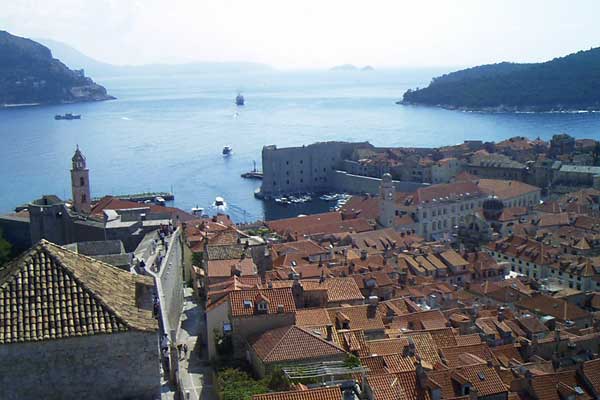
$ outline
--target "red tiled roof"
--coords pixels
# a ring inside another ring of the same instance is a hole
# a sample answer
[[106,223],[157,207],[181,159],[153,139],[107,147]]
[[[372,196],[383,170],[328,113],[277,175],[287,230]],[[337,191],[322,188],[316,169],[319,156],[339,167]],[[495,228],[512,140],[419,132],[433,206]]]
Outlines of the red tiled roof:
[[424,188],[417,189],[415,196],[416,203],[419,204],[427,202],[432,202],[433,199],[444,199],[449,196],[450,198],[462,195],[467,195],[475,197],[484,195],[483,193],[475,183],[470,181],[459,181],[453,183],[432,185]]
[[296,325],[301,326],[315,326],[332,325],[332,322],[326,309],[322,308],[315,308],[311,309],[298,309],[296,312]]
[[342,394],[339,387],[334,387],[316,388],[303,390],[270,393],[255,395],[253,395],[252,400],[342,400]]
[[461,361],[460,356],[466,354],[470,354],[475,356],[484,361],[490,360],[495,361],[494,355],[487,344],[481,343],[483,344],[479,344],[464,346],[459,346],[448,348],[440,349],[441,354],[447,365],[451,368],[459,367],[463,365],[463,361]]
[[258,274],[256,266],[251,258],[243,258],[245,259],[221,260],[216,260],[208,261],[207,266],[207,274],[209,278],[219,278],[232,276],[232,270],[239,270],[242,276],[249,276]]
[[161,206],[152,204],[143,204],[119,199],[112,196],[103,196],[92,208],[90,214],[95,215],[102,215],[104,210],[119,210],[135,208],[149,208],[151,212],[168,214],[171,219],[177,219],[180,221],[189,221],[195,219],[196,217],[177,208]]
[[[292,293],[291,288],[274,288],[272,289],[256,289],[242,290],[230,292],[228,296],[230,304],[232,317],[237,317],[250,316],[255,314],[255,305],[253,302],[256,296],[260,293],[264,295],[270,302],[267,313],[270,314],[278,314],[279,305],[283,305],[283,313],[295,313],[296,309],[294,299]],[[250,301],[249,307],[245,306],[244,301]]]
[[352,196],[347,202],[347,203],[342,206],[341,211],[342,215],[351,215],[355,217],[363,218],[369,220],[376,220],[379,216],[379,199],[375,197],[367,196]]
[[540,188],[518,181],[491,179],[479,179],[477,182],[477,186],[483,193],[495,196],[502,200],[507,200],[533,192],[540,191]]
[[330,318],[336,325],[338,329],[342,327],[343,320],[348,319],[350,329],[362,329],[365,331],[379,330],[383,331],[385,328],[381,315],[378,309],[369,305],[361,305],[356,306],[329,308],[328,311]]
[[518,307],[524,308],[535,312],[553,316],[560,321],[564,321],[569,320],[574,321],[585,318],[589,318],[592,316],[589,313],[575,305],[564,300],[540,294],[527,298],[523,299],[517,303]]
[[268,331],[251,340],[251,345],[257,355],[264,363],[283,362],[316,359],[332,356],[344,356],[345,351],[334,343],[328,341],[304,328],[296,326],[288,326]]

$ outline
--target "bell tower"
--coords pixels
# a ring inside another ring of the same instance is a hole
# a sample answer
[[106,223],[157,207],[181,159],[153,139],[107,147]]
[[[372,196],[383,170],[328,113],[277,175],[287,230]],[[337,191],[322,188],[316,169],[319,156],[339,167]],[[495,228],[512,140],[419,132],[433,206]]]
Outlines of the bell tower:
[[78,146],[72,158],[71,181],[72,190],[73,208],[76,211],[82,213],[89,214],[91,210],[90,185],[89,184],[89,171],[86,166],[86,160]]
[[392,177],[389,173],[385,173],[382,177],[380,186],[379,209],[379,215],[378,222],[384,227],[392,227],[396,211],[395,202],[395,189]]

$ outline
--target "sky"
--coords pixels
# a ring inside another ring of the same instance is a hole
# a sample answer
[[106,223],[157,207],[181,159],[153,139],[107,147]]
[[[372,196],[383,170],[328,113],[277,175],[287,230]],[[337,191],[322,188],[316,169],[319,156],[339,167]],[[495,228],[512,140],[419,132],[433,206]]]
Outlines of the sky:
[[20,36],[51,39],[63,42],[98,60],[115,64],[177,63],[197,61],[242,61],[257,62],[288,69],[325,68],[346,63],[379,67],[467,66],[505,61],[524,62],[542,61],[584,49],[600,46],[600,2],[595,0],[558,1],[554,0],[457,0],[451,1],[353,0],[83,0],[0,0],[0,29]]

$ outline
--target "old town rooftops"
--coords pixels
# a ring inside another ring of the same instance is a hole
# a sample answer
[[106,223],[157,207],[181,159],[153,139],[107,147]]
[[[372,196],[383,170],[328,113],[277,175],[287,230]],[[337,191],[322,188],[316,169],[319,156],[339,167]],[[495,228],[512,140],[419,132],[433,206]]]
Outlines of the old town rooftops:
[[0,326],[0,344],[122,332],[131,330],[146,331],[156,331],[158,327],[152,313],[152,300],[151,295],[154,284],[151,278],[130,273],[83,255],[77,254],[44,240],[0,270],[0,315],[2,319]]
[[[234,291],[230,292],[228,296],[230,304],[232,317],[241,317],[252,316],[261,312],[267,314],[279,314],[296,313],[296,308],[291,288],[287,287],[288,288],[254,289]],[[260,294],[269,300],[266,309],[260,310],[259,305],[255,303],[255,298]]]
[[338,386],[332,386],[334,387],[310,388],[312,389],[290,391],[253,395],[252,400],[342,400],[342,392]]
[[267,331],[255,338],[250,340],[251,345],[259,358],[265,363],[297,361],[339,355],[344,355],[345,351],[333,342],[328,341],[319,334],[313,332],[309,329],[296,326],[287,326]]
[[455,201],[470,198],[475,198],[483,196],[484,194],[474,182],[466,181],[444,184],[439,184],[417,189],[417,190],[414,196],[414,202],[418,204]]

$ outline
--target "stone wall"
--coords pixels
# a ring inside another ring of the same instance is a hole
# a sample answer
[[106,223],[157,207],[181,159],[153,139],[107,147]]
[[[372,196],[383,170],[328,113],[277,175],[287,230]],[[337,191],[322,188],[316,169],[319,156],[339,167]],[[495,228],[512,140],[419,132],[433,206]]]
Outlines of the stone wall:
[[44,341],[0,345],[0,375],[1,399],[6,400],[39,399],[49,400],[111,399],[154,399],[160,397],[160,376],[158,352],[158,340],[156,332],[131,332],[86,336]]
[[331,175],[341,164],[344,159],[350,156],[354,149],[364,146],[372,146],[366,143],[330,142],[324,142],[298,147],[278,148],[274,146],[265,146],[262,151],[263,182],[261,188],[262,194],[267,197],[300,192],[322,192],[329,191],[331,187]]
[[31,245],[29,220],[26,218],[17,217],[9,215],[2,215],[0,218],[0,230],[2,230],[3,237],[9,242],[10,242],[14,249],[18,252],[28,249]]
[[[381,179],[359,175],[350,174],[344,171],[337,170],[332,173],[331,180],[332,184],[328,191],[355,193],[354,194],[364,194],[368,193],[374,195],[379,194]],[[397,181],[393,181],[396,191],[407,192],[412,192],[427,185],[417,182]]]
[[182,239],[181,228],[178,228],[170,237],[167,252],[160,266],[160,270],[157,274],[158,289],[161,305],[161,310],[165,331],[165,333],[169,333],[172,328],[177,331],[183,306],[183,243]]

